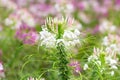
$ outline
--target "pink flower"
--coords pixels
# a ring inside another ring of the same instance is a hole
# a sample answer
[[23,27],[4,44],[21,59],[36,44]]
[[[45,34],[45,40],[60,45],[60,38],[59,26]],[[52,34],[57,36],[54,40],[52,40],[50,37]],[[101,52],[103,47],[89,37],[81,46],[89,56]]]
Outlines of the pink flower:
[[96,28],[93,29],[93,34],[100,32],[99,31],[99,26],[98,25],[94,27]]
[[99,14],[106,15],[108,12],[108,8],[106,6],[102,6],[98,5],[99,6],[95,6],[93,7],[95,12]]
[[29,7],[29,11],[31,12],[35,19],[37,23],[39,23],[43,24],[45,20],[46,17],[50,15],[55,15],[56,12],[54,7],[52,5],[44,3],[37,3],[39,4],[34,4]]
[[31,45],[35,44],[38,39],[38,34],[35,32],[31,32],[33,31],[29,32],[26,36],[25,40],[23,42],[26,44],[33,44]]
[[34,28],[32,28],[24,23],[22,23],[22,24],[18,30],[16,32],[16,38],[21,41],[25,44],[28,44],[33,45],[37,42],[38,38],[38,34],[36,32]]
[[77,8],[81,10],[85,10],[86,9],[86,5],[85,1],[73,0],[72,2],[75,8]]
[[72,60],[69,65],[72,67],[73,67],[74,72],[77,73],[81,72],[81,70],[82,70],[78,61],[74,60]]
[[120,0],[115,0],[115,10],[119,11],[120,9]]
[[115,0],[115,4],[119,6],[120,6],[120,0]]

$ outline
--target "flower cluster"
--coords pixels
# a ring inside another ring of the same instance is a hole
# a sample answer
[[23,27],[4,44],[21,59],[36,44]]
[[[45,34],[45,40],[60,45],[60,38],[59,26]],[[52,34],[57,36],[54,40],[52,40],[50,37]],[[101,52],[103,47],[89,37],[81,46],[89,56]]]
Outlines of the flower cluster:
[[0,0],[0,6],[4,7],[10,10],[16,10],[17,8],[17,4],[16,4],[10,0]]
[[35,22],[33,16],[25,9],[19,9],[17,10],[10,15],[9,16],[9,17],[5,19],[5,24],[6,26],[10,26],[14,29],[18,29],[22,23],[23,22],[32,27],[36,26],[35,25]]
[[36,43],[38,39],[38,35],[34,29],[34,28],[29,27],[29,26],[24,23],[19,27],[21,28],[17,29],[16,34],[16,38],[21,41],[25,44],[31,44],[32,45]]
[[120,36],[118,35],[113,34],[109,34],[109,35],[104,37],[102,43],[102,44],[105,48],[105,51],[109,53],[109,52],[113,52],[112,53],[111,55],[120,54],[119,51],[120,53]]
[[[41,33],[40,31],[40,43],[41,41],[40,46],[52,47],[56,47],[54,46],[61,41],[63,42],[66,47],[74,46],[79,43],[80,43],[79,37],[80,33],[78,29],[73,30],[69,30],[67,29],[69,24],[68,23],[69,20],[67,19],[63,19],[65,18],[59,19],[56,18],[52,20],[50,19],[49,18],[46,22],[46,24],[47,25],[43,26]],[[62,34],[61,36],[59,33],[60,31]],[[72,27],[72,22],[71,25]],[[65,29],[67,30],[64,30]],[[61,38],[58,38],[59,37]]]
[[97,67],[95,68],[99,70],[98,71],[102,74],[111,74],[109,75],[113,76],[116,69],[117,70],[118,69],[117,64],[118,66],[118,57],[117,59],[115,55],[116,54],[112,55],[111,56],[112,52],[110,53],[109,51],[109,53],[105,51],[102,49],[96,48],[98,49],[94,48],[94,54],[88,57],[88,63],[84,65],[84,70],[91,69],[89,68]]
[[106,20],[102,20],[99,26],[99,31],[102,33],[109,32],[110,33],[114,33],[116,30],[116,26],[114,25],[110,22]]

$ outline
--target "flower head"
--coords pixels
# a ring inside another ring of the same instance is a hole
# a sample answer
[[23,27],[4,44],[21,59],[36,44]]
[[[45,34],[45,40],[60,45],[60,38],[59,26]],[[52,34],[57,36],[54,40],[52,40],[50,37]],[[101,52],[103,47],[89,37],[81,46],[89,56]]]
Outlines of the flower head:
[[78,29],[74,29],[70,30],[66,28],[70,27],[68,25],[72,26],[73,22],[72,21],[68,21],[70,20],[66,18],[59,18],[61,19],[57,18],[53,18],[55,19],[50,18],[49,17],[46,21],[45,25],[42,27],[42,31],[40,33],[40,45],[42,46],[44,45],[48,47],[56,47],[56,44],[60,41],[62,41],[66,47],[75,46],[75,45],[80,43],[79,38],[80,33]]
[[17,29],[16,34],[17,39],[21,41],[25,44],[31,44],[31,45],[35,44],[38,39],[38,35],[34,29],[34,28],[29,27],[29,26],[24,23],[19,27],[21,28]]
[[74,72],[77,73],[81,72],[81,70],[82,70],[78,61],[74,60],[72,60],[69,65],[72,67],[73,67]]

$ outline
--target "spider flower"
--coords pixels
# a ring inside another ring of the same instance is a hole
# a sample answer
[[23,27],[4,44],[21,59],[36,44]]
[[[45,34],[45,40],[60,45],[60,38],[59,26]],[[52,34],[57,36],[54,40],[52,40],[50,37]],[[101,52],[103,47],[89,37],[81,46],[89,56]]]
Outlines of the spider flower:
[[36,33],[35,29],[30,27],[24,23],[20,26],[20,29],[17,29],[16,34],[16,38],[21,41],[25,44],[29,44],[33,45],[37,42],[38,38],[38,34]]
[[73,67],[74,72],[76,73],[80,73],[82,70],[78,61],[74,60],[72,60],[69,65],[72,67]]
[[117,65],[118,67],[118,58],[114,55],[116,54],[112,55],[111,56],[112,52],[109,52],[109,53],[104,50],[105,49],[94,48],[94,52],[93,50],[94,53],[90,56],[88,58],[88,63],[84,65],[84,70],[87,70],[89,65],[89,69],[95,68],[97,68],[95,69],[99,71],[101,75],[104,74],[105,74],[105,75],[109,73],[112,77],[113,76],[115,72],[118,68]]
[[51,47],[55,47],[57,43],[60,43],[58,42],[62,41],[66,47],[74,46],[79,43],[80,43],[79,39],[80,31],[77,29],[70,30],[68,29],[69,25],[72,27],[72,23],[69,23],[69,21],[66,17],[66,19],[62,18],[58,19],[60,18],[53,18],[55,19],[48,18],[46,21],[45,25],[43,27],[41,32],[40,33],[40,45],[42,46]]

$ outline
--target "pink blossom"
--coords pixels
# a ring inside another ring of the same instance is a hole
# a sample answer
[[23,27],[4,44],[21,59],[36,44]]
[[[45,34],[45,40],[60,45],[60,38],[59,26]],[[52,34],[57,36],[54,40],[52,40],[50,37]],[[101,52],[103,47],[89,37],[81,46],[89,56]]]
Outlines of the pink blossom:
[[99,32],[99,26],[98,25],[96,26],[95,27],[93,31],[93,35],[94,34]]
[[44,3],[40,3],[38,4],[34,4],[29,7],[29,11],[31,12],[35,19],[37,23],[39,23],[43,24],[45,20],[46,17],[50,15],[55,15],[56,12],[54,7],[52,5]]
[[85,10],[86,8],[86,2],[85,1],[73,0],[72,2],[75,8],[77,8],[81,10]]
[[115,4],[119,6],[120,6],[120,0],[115,0]]
[[81,70],[82,70],[78,61],[74,60],[72,60],[69,65],[72,67],[73,67],[74,72],[77,73],[81,72]]
[[20,26],[20,27],[16,32],[16,38],[21,41],[25,44],[29,44],[34,45],[38,39],[38,35],[35,30],[36,29],[32,28],[24,23]]
[[120,9],[120,0],[115,0],[115,10],[119,11]]
[[24,41],[25,44],[34,44],[38,39],[38,34],[35,32],[29,32],[27,35],[25,40]]

